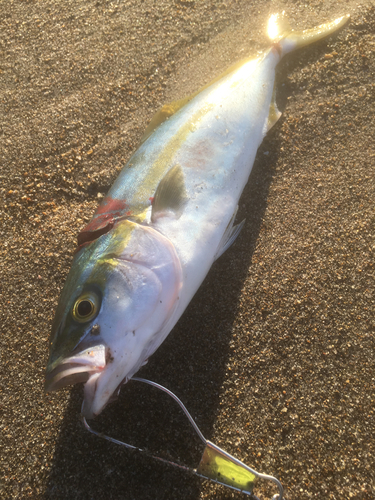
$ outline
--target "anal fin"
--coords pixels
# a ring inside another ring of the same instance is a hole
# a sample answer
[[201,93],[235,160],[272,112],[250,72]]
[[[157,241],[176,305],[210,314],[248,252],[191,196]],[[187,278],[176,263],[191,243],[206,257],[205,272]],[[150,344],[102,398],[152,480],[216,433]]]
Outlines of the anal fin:
[[278,121],[282,114],[279,110],[277,106],[276,99],[276,89],[274,84],[274,87],[271,101],[269,109],[269,114],[267,119],[266,128],[267,133],[275,124]]
[[215,255],[214,260],[216,260],[232,245],[242,229],[245,222],[245,219],[238,224],[234,226],[234,222],[238,209],[238,205],[224,233]]

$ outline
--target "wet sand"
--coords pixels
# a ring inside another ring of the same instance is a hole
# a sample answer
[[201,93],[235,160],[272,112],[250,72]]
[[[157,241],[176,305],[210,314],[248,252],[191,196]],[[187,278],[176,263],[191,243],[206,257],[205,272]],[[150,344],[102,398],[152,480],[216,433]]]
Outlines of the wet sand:
[[[137,144],[150,118],[163,103],[192,93],[241,57],[268,46],[264,31],[269,13],[286,9],[293,27],[307,28],[350,12],[352,21],[335,36],[285,58],[278,71],[278,102],[283,115],[260,147],[251,177],[241,200],[238,218],[247,222],[235,244],[219,259],[172,333],[139,374],[167,386],[183,400],[206,437],[259,471],[277,476],[284,485],[286,499],[375,499],[374,418],[374,201],[375,197],[374,90],[375,11],[372,2],[318,0],[309,2],[279,1],[105,1],[27,2],[2,2],[0,77],[1,166],[0,171],[0,240],[1,410],[0,497],[6,499],[181,499],[186,500],[242,498],[246,497],[97,438],[84,430],[79,419],[82,391],[79,387],[45,395],[42,388],[48,352],[48,337],[57,301],[71,263],[78,231],[85,225]],[[92,425],[111,435],[193,467],[198,464],[203,447],[173,402],[151,388],[132,382]],[[265,499],[276,491],[260,488],[254,492]]]

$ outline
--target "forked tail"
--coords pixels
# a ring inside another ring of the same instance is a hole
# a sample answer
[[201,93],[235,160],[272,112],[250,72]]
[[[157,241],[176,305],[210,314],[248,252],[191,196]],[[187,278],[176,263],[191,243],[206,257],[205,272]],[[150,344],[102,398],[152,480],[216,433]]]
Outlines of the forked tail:
[[273,43],[277,44],[280,55],[282,58],[287,53],[315,42],[331,34],[346,24],[350,17],[349,13],[333,21],[325,23],[314,28],[301,31],[294,31],[290,26],[284,12],[281,14],[275,14],[270,17],[268,25],[268,36]]

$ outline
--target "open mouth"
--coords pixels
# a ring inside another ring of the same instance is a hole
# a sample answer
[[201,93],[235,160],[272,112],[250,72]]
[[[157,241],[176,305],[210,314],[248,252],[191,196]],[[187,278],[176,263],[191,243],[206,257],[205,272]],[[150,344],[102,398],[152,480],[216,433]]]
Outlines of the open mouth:
[[85,384],[92,375],[102,372],[106,365],[106,347],[103,345],[97,345],[88,348],[72,356],[61,361],[57,366],[47,373],[45,383],[45,392],[55,391],[67,386],[83,382]]

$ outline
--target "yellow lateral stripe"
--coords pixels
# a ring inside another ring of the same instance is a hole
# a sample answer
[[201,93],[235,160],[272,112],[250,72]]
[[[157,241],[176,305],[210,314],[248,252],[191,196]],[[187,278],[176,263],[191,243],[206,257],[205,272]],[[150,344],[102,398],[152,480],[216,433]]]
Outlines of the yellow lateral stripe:
[[146,128],[141,140],[140,145],[152,134],[157,127],[178,111],[200,93],[215,83],[251,60],[251,58],[245,58],[233,64],[222,73],[195,92],[184,98],[179,99],[166,104],[154,115]]
[[[213,108],[215,104],[211,103],[204,106],[195,113],[191,118],[180,127],[165,146],[151,167],[148,175],[144,180],[135,194],[134,199],[138,201],[139,207],[143,207],[145,201],[155,194],[158,184],[164,176],[173,165],[173,159],[190,133],[191,133],[195,123],[199,120]],[[145,218],[148,211],[144,209],[139,213],[135,211],[138,219],[142,222]],[[134,214],[134,209],[131,210]]]

